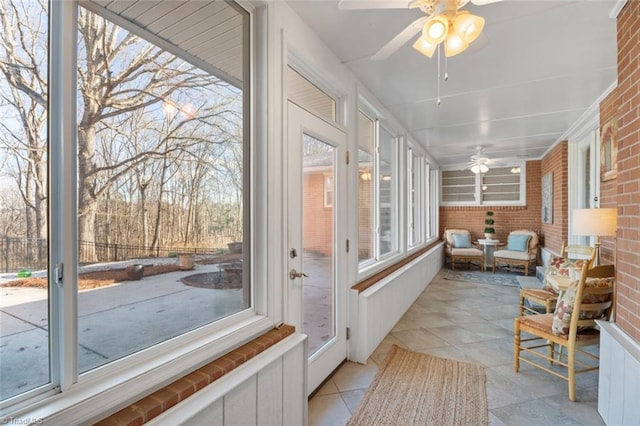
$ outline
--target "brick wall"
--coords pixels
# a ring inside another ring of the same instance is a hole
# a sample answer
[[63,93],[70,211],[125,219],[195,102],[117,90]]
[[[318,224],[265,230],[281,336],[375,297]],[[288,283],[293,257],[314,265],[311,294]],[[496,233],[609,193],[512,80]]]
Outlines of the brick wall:
[[542,159],[540,177],[553,172],[553,223],[541,223],[541,228],[544,240],[544,246],[553,252],[559,253],[562,242],[568,240],[568,143],[565,141],[558,144]]
[[541,161],[531,161],[526,163],[526,206],[508,206],[450,207],[440,206],[440,235],[443,236],[445,228],[457,228],[468,229],[471,233],[473,240],[483,238],[484,222],[486,211],[490,210],[494,212],[496,238],[502,241],[506,241],[509,232],[518,229],[528,229],[540,233],[541,223],[541,188],[540,184],[541,176],[540,171]]
[[637,341],[640,341],[640,1],[628,1],[617,19],[618,67],[618,88],[600,105],[605,119],[617,114],[618,132],[618,174],[616,180],[603,183],[601,189],[602,203],[611,206],[618,206],[618,228],[616,250],[617,278],[616,322],[626,333]]
[[[616,88],[610,95],[601,102],[600,107],[600,123],[603,125],[613,119],[617,119],[618,115],[618,110],[620,106],[619,94],[619,89]],[[600,183],[600,206],[603,208],[617,208],[617,178],[605,181]],[[615,259],[616,239],[611,237],[601,237],[602,244],[600,253],[601,257],[601,263],[606,264],[610,264],[615,263]]]
[[303,215],[304,219],[303,228],[303,239],[304,249],[327,255],[331,254],[333,234],[333,208],[329,207],[324,207],[324,175],[321,173],[307,173],[304,175],[303,188],[304,194]]

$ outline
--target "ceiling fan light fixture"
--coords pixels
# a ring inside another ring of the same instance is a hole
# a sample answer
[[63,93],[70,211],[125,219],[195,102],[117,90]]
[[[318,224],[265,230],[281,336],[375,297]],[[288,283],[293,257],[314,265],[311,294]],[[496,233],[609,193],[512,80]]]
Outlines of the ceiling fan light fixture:
[[425,37],[419,37],[413,45],[413,48],[429,58],[432,58],[438,44],[432,44],[423,38]]
[[461,36],[454,32],[450,32],[447,37],[445,43],[445,53],[446,57],[450,57],[458,54],[464,51],[468,46],[468,44]]
[[485,173],[489,171],[489,170],[488,166],[482,163],[478,163],[480,164],[475,164],[470,167],[470,170],[474,173],[476,174],[481,173]]
[[467,11],[459,11],[453,24],[453,28],[456,34],[457,34],[466,42],[470,44],[480,35],[483,29],[485,20],[481,17],[471,14]]
[[425,23],[422,33],[422,37],[428,42],[432,44],[436,45],[444,40],[447,36],[449,29],[449,19],[445,15],[442,14],[434,16]]

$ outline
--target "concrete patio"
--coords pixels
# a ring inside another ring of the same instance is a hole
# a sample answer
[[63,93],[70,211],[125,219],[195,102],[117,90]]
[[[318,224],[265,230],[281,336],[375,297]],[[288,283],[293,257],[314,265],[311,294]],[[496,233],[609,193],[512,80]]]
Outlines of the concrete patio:
[[[197,265],[194,270],[174,272],[146,277],[139,281],[125,281],[105,287],[80,291],[78,297],[79,372],[82,373],[184,333],[244,309],[241,289],[218,289],[191,287],[179,281],[189,275],[218,272],[218,265]],[[49,382],[49,346],[48,291],[44,289],[20,287],[0,287],[0,397],[5,399]],[[321,260],[315,259],[306,266],[313,281],[305,284],[305,304],[308,308],[305,317],[305,330],[309,337],[310,351],[328,339],[332,325],[329,302],[332,293],[328,285],[317,279],[323,266]]]

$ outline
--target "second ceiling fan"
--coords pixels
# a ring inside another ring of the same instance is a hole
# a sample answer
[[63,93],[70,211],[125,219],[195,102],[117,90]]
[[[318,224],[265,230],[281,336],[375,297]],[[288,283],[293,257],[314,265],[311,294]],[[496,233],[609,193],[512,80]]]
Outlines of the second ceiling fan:
[[502,0],[415,0],[411,1],[403,0],[339,0],[339,8],[344,10],[363,9],[383,9],[418,8],[427,15],[416,20],[410,24],[370,58],[374,60],[385,60],[422,30],[422,35],[414,42],[413,47],[426,56],[432,57],[438,45],[443,42],[446,57],[453,56],[465,50],[480,34],[484,26],[484,18],[473,15],[465,10],[459,10],[470,1],[476,5],[484,5]]

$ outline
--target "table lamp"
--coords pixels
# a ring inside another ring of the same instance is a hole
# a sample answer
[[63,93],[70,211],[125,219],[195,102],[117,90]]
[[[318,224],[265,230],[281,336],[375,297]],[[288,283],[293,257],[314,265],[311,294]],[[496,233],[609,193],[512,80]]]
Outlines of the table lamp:
[[613,208],[592,208],[590,209],[577,209],[573,210],[572,230],[573,235],[582,236],[594,236],[596,239],[594,244],[596,249],[594,262],[594,266],[599,265],[600,249],[601,242],[599,237],[606,236],[615,236],[617,231],[617,209]]

